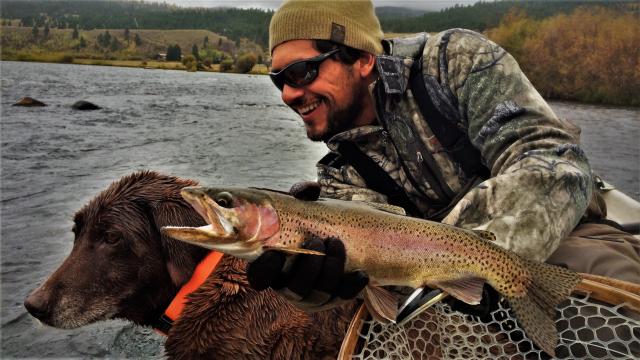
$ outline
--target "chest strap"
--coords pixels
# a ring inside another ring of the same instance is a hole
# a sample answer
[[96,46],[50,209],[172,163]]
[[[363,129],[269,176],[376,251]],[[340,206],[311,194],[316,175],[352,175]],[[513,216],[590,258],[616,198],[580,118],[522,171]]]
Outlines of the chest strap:
[[365,154],[354,143],[347,141],[339,143],[337,150],[340,155],[344,158],[345,162],[351,165],[360,175],[364,180],[368,188],[386,196],[389,204],[404,208],[408,215],[419,216],[422,214],[418,209],[410,200],[403,188],[394,181],[387,172],[384,171],[375,161]]
[[212,251],[197,265],[190,280],[182,286],[175,297],[153,327],[158,332],[163,335],[167,335],[173,324],[180,316],[186,303],[186,297],[200,287],[207,279],[217,266],[222,258],[223,254],[219,252]]

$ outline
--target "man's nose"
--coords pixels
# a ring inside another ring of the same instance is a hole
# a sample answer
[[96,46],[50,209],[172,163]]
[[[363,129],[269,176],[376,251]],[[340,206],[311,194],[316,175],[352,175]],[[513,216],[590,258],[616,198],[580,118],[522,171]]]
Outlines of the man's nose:
[[288,105],[295,103],[295,101],[304,95],[304,89],[302,88],[295,88],[285,84],[282,90],[281,97],[284,103]]

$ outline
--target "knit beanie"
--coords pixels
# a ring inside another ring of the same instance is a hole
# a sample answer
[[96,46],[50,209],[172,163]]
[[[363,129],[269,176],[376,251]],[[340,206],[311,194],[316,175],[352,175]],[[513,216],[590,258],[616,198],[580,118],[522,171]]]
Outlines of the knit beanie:
[[372,2],[368,0],[357,0],[353,1],[343,0],[289,0],[284,2],[272,17],[269,30],[269,48],[271,53],[277,45],[290,40],[307,39],[329,40],[377,55],[382,54],[383,50],[381,42],[383,35],[379,22],[375,14]]

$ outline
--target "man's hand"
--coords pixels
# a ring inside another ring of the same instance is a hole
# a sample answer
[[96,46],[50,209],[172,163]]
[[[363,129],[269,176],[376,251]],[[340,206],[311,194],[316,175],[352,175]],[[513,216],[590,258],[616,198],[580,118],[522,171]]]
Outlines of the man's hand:
[[314,201],[318,199],[321,191],[321,187],[319,183],[310,181],[306,181],[302,182],[298,182],[292,185],[288,193],[293,196],[297,199],[307,201]]
[[304,248],[325,253],[325,256],[309,255],[296,255],[290,268],[285,270],[287,255],[274,250],[266,252],[247,266],[247,274],[250,285],[257,290],[261,290],[271,287],[287,299],[303,309],[311,311],[326,309],[338,305],[341,301],[354,298],[368,283],[368,276],[360,271],[344,273],[344,266],[346,258],[346,252],[343,244],[339,239],[331,238],[324,240],[317,238],[311,238],[301,246]]

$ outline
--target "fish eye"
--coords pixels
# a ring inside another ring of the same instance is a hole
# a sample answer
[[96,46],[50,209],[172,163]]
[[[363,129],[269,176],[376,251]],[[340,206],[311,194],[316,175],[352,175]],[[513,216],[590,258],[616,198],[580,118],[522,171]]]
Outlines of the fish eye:
[[231,208],[233,203],[233,197],[230,193],[226,192],[221,192],[216,196],[215,200],[217,204],[223,207],[227,208]]

